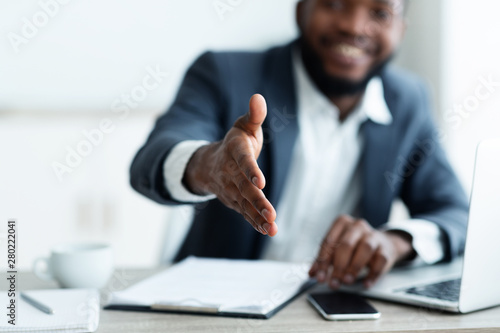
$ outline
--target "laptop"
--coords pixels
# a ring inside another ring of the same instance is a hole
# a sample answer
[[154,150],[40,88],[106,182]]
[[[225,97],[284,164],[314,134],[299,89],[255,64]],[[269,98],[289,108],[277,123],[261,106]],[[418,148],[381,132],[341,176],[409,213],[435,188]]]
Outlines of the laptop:
[[364,289],[360,283],[349,286],[342,286],[342,290],[359,294],[367,297],[421,306],[459,313],[465,313],[495,306],[500,304],[500,149],[500,139],[490,139],[481,142],[478,146],[476,154],[475,166],[464,255],[450,263],[419,267],[396,267],[383,277],[370,289]]

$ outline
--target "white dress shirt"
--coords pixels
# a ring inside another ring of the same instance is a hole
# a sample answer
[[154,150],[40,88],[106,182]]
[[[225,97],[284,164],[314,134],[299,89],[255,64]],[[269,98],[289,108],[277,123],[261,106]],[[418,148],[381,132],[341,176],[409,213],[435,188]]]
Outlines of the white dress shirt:
[[[345,121],[339,122],[339,109],[318,90],[310,79],[303,65],[300,55],[296,50],[293,55],[293,68],[296,86],[299,133],[295,145],[288,175],[280,200],[276,208],[277,214],[278,234],[270,239],[263,253],[263,259],[302,262],[312,262],[317,254],[322,241],[333,222],[341,214],[358,215],[362,189],[361,184],[361,172],[359,162],[364,145],[364,139],[359,126],[368,119],[382,125],[389,125],[393,120],[384,98],[384,92],[381,78],[375,77],[369,82],[362,100]],[[174,199],[185,202],[201,202],[212,199],[215,195],[199,196],[188,191],[181,183],[187,163],[196,150],[210,142],[204,141],[184,141],[174,147],[164,163],[165,186]],[[440,229],[433,222],[411,219],[413,220],[391,222],[390,226],[384,225],[381,229],[401,230],[409,233],[412,237],[412,245],[417,254],[416,262],[422,261],[429,264],[439,261],[444,255]]]

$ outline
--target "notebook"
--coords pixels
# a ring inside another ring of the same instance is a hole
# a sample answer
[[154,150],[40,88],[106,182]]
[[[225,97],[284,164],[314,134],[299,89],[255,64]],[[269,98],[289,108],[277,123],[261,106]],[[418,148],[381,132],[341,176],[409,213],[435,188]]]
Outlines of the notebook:
[[269,318],[300,294],[314,284],[315,280],[309,279],[308,274],[309,265],[301,264],[267,261],[221,259],[188,257],[179,263],[122,291],[112,293],[110,300],[105,309],[176,312],[265,319]]
[[[55,332],[59,333],[66,332],[93,332],[97,330],[99,320],[100,300],[98,291],[95,289],[49,289],[45,290],[38,290],[22,291],[27,295],[48,306],[54,310],[54,314],[47,314],[39,310],[28,303],[20,297],[17,298],[17,304],[15,326],[8,323],[9,318],[4,315],[0,323],[0,332]],[[9,300],[7,292],[3,291],[2,296],[3,300],[2,304],[8,304]]]

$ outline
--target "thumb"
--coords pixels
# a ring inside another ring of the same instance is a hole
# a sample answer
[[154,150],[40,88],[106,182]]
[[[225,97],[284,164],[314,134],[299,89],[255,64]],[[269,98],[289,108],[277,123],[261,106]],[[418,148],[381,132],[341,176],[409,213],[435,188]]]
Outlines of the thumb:
[[254,133],[258,131],[262,125],[267,115],[267,107],[266,102],[263,96],[259,94],[254,94],[251,98],[249,104],[249,110],[243,117],[239,118],[235,125],[237,127],[243,130]]

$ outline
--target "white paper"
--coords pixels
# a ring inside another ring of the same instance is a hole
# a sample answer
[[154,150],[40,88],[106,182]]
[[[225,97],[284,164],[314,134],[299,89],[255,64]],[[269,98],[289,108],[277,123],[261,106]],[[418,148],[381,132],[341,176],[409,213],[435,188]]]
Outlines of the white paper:
[[113,293],[110,304],[151,306],[157,304],[177,305],[199,307],[218,307],[220,312],[232,312],[265,314],[284,303],[296,294],[308,277],[309,265],[268,261],[213,259],[189,257],[183,261],[160,273],[138,283],[123,291]]
[[[21,297],[17,297],[16,326],[12,325],[7,322],[9,318],[5,316],[0,323],[0,332],[93,332],[97,329],[99,321],[99,313],[100,309],[99,294],[96,289],[49,289],[43,290],[22,291],[27,295],[48,306],[54,310],[54,314],[46,314],[25,301]],[[2,304],[8,304],[9,300],[7,296],[7,291],[2,292]]]

